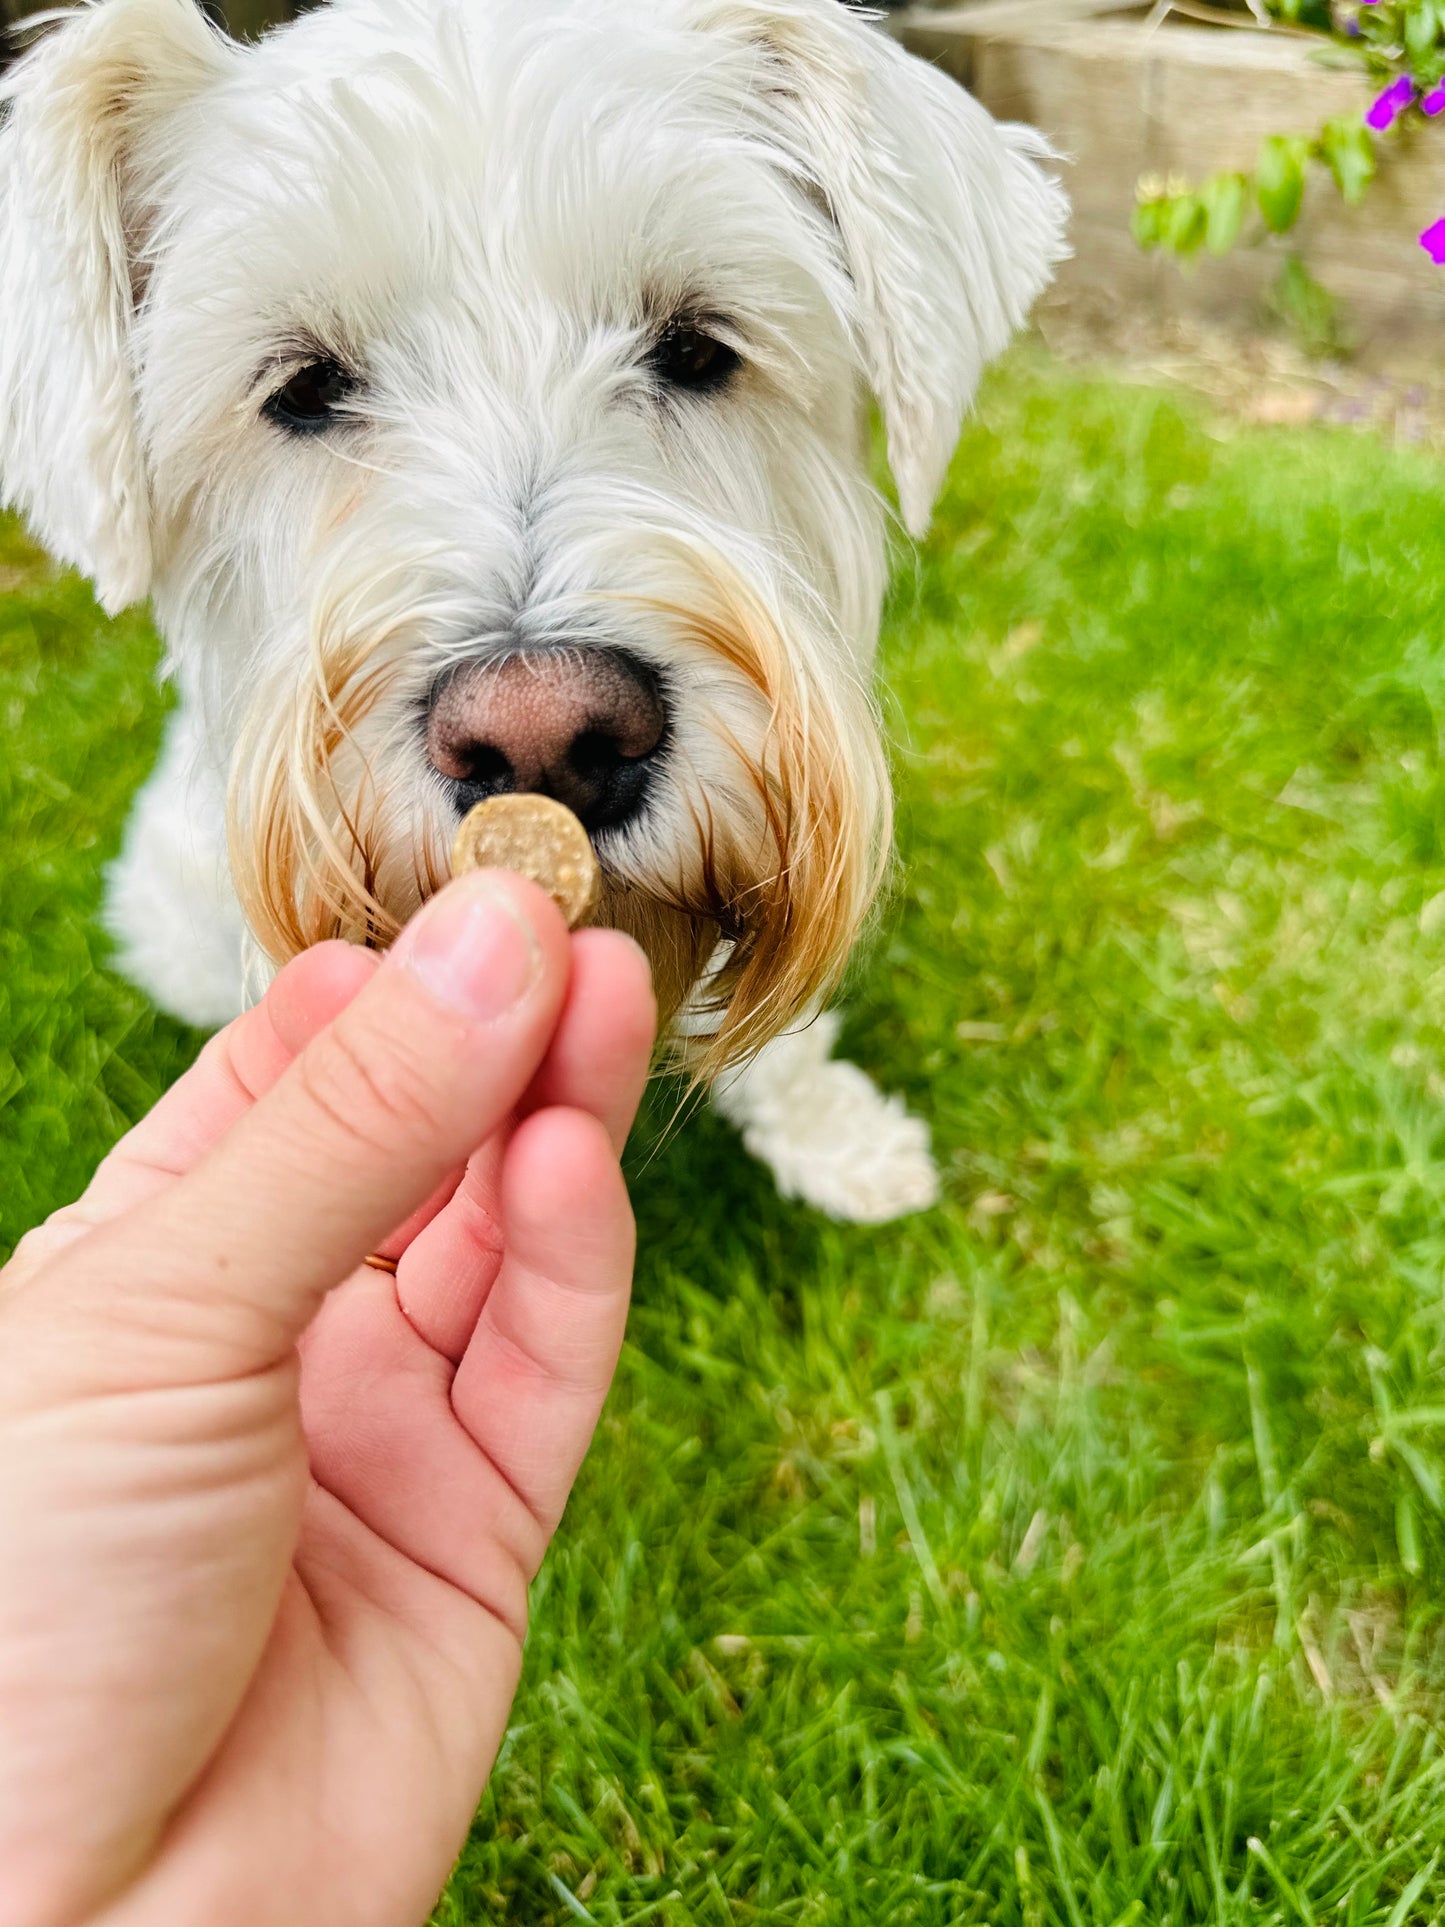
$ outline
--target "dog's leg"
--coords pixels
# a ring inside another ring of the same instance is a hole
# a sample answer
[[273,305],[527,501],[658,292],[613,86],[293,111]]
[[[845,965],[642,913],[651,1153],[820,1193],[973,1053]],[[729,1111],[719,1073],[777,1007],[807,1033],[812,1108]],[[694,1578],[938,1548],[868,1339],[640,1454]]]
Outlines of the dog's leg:
[[223,785],[205,753],[192,707],[184,704],[170,717],[159,763],[135,803],[120,855],[108,871],[104,924],[118,945],[114,966],[167,1013],[195,1027],[211,1029],[230,1021],[244,1008],[243,920],[228,878]]
[[712,1091],[717,1108],[740,1132],[746,1149],[770,1168],[782,1196],[801,1200],[837,1220],[861,1223],[883,1223],[933,1206],[940,1192],[927,1124],[909,1113],[899,1098],[882,1093],[857,1065],[831,1057],[841,1023],[834,1012],[769,1043],[750,1063],[718,1080]]

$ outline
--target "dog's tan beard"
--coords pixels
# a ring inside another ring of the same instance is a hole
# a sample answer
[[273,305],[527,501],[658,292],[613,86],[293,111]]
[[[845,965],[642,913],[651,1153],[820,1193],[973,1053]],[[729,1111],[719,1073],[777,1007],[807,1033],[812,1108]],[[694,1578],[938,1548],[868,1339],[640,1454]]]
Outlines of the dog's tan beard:
[[[734,582],[724,612],[709,620],[693,609],[667,608],[668,617],[747,680],[767,704],[770,720],[761,759],[727,743],[755,806],[748,826],[695,816],[695,847],[674,887],[643,889],[606,875],[597,920],[638,940],[651,962],[664,1027],[694,999],[705,1006],[678,1047],[687,1067],[703,1082],[745,1058],[817,1006],[835,989],[884,878],[890,841],[891,796],[876,715],[862,683],[824,692],[788,657],[778,625]],[[414,909],[446,882],[445,853],[419,840],[401,865],[384,829],[385,810],[370,767],[356,747],[358,732],[386,695],[388,638],[317,649],[314,674],[299,698],[259,703],[237,752],[231,798],[231,854],[237,893],[255,940],[278,967],[316,943],[337,938],[385,950]]]

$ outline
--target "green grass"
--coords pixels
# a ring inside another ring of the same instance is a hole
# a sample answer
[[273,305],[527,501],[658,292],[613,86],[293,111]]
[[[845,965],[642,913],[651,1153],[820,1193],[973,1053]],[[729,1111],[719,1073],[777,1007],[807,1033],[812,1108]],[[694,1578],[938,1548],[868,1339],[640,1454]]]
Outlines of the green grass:
[[[888,621],[887,665],[900,725],[904,863],[897,899],[853,994],[849,1047],[932,1119],[949,1178],[944,1209],[881,1234],[837,1230],[786,1207],[709,1118],[634,1158],[643,1255],[630,1343],[599,1442],[542,1581],[516,1725],[439,1923],[990,1923],[992,1927],[1176,1927],[1198,1922],[1408,1927],[1445,1918],[1445,1624],[1445,648],[1443,475],[1428,458],[1333,432],[1234,431],[1178,397],[1093,383],[1025,359],[991,385],[922,561],[902,574]],[[0,1205],[6,1236],[61,1198],[194,1047],[94,965],[98,874],[159,727],[143,626],[108,626],[10,539],[0,649],[7,754],[0,785]]]
[[82,1190],[96,1161],[184,1068],[198,1041],[153,1016],[144,999],[98,966],[106,950],[96,922],[102,863],[116,851],[129,797],[146,773],[158,747],[163,708],[153,680],[159,649],[142,619],[106,623],[81,583],[53,572],[11,524],[0,518],[0,1259],[29,1225]]

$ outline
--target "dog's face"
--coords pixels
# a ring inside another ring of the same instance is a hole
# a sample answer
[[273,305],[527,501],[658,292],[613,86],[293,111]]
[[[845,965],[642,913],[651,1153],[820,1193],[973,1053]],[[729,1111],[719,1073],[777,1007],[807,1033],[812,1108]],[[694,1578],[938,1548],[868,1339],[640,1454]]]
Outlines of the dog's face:
[[868,390],[880,401],[906,520],[923,526],[981,365],[1001,347],[1059,256],[1062,206],[1027,134],[996,127],[966,96],[829,0],[342,0],[249,51],[222,42],[185,0],[102,0],[50,35],[15,71],[0,152],[0,478],[58,552],[90,571],[111,607],[153,591],[163,629],[230,768],[234,877],[254,934],[276,960],[335,933],[386,943],[442,875],[459,813],[495,790],[539,788],[568,801],[592,833],[606,872],[605,919],[640,936],[675,1007],[724,945],[714,1060],[759,1042],[833,984],[865,915],[886,853],[888,783],[869,684],[884,546],[865,445]]

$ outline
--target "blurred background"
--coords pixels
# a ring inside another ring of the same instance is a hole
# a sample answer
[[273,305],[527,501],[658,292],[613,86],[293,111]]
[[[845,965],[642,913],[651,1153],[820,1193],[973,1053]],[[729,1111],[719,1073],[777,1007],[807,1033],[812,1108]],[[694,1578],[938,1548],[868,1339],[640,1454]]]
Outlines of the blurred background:
[[[1445,1912],[1445,538],[1439,348],[1445,313],[1445,7],[1439,1],[984,1],[888,11],[884,29],[1059,145],[1076,205],[1075,256],[1030,335],[988,379],[928,540],[898,552],[882,661],[901,807],[898,878],[849,993],[845,1048],[932,1124],[946,1190],[938,1211],[880,1231],[845,1230],[785,1205],[721,1125],[661,1092],[631,1158],[643,1256],[628,1347],[597,1447],[539,1585],[518,1718],[438,1927],[494,1922],[879,1927],[1439,1927]],[[0,1251],[61,1202],[200,1047],[113,974],[97,919],[102,874],[160,738],[159,645],[144,611],[107,622],[85,589],[0,518]],[[235,0],[232,25],[254,33],[270,13]]]
[[[238,36],[250,38],[294,16],[302,8],[270,0],[230,0],[230,4],[221,4],[219,0],[209,0],[203,10]],[[49,0],[0,0],[0,19],[13,24],[29,16],[46,11]]]
[[[1282,334],[1317,362],[1340,359],[1376,374],[1427,375],[1445,318],[1445,283],[1417,238],[1445,212],[1445,144],[1419,139],[1440,110],[1441,6],[1434,0],[966,0],[908,5],[888,0],[873,8],[909,49],[941,64],[999,115],[1041,125],[1068,158],[1076,213],[1076,256],[1051,305],[1053,346],[1067,352],[1120,346],[1136,361],[1180,350],[1195,360],[1224,360],[1209,332]],[[288,0],[202,0],[211,17],[250,38],[302,10]],[[1413,99],[1373,131],[1361,119],[1369,100],[1400,80],[1414,85]],[[0,0],[0,23],[42,11],[46,0]]]

